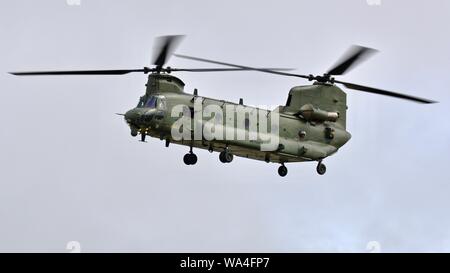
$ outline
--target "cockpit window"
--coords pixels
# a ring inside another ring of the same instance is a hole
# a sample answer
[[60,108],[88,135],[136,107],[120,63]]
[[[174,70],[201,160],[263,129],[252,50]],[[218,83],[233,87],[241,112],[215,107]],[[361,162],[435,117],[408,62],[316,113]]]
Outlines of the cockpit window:
[[144,98],[146,97],[141,97],[137,107],[145,107],[154,109],[155,108],[159,110],[166,110],[166,98],[163,96],[158,96],[160,95],[156,96],[151,96],[146,99]]
[[160,110],[166,110],[166,101],[165,97],[161,96],[159,96],[157,100],[157,109]]
[[144,97],[140,97],[140,99],[137,106],[139,109],[139,107],[143,107],[144,105]]
[[156,106],[157,98],[155,96],[151,96],[147,101],[146,103],[146,107],[152,108],[156,108]]

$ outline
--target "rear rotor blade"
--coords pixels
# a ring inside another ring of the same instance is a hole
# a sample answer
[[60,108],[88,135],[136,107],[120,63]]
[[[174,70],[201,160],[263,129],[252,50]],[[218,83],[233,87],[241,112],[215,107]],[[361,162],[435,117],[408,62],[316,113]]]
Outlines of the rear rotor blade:
[[[177,71],[184,72],[219,72],[238,71],[252,71],[255,69],[235,68],[203,68],[185,69],[171,68],[167,68],[168,71],[179,72]],[[295,69],[287,68],[256,68],[259,69],[267,70],[284,71],[290,71]]]
[[361,46],[353,45],[335,66],[334,66],[326,73],[329,75],[342,75],[359,63],[363,61],[373,54],[377,52],[377,50]]
[[408,95],[394,92],[366,86],[351,83],[340,81],[335,80],[336,83],[339,83],[350,89],[371,93],[388,96],[407,100],[413,101],[415,102],[428,104],[431,103],[436,103],[436,101],[431,100],[427,99]]
[[27,76],[48,75],[122,75],[134,72],[145,72],[145,69],[130,69],[126,70],[85,70],[63,71],[45,71],[23,72],[10,72],[10,74],[18,76]]
[[260,68],[256,68],[247,66],[240,65],[228,63],[207,59],[190,56],[178,54],[174,54],[176,57],[193,60],[203,62],[210,63],[227,66],[238,68],[242,70],[250,70],[279,75],[297,77],[309,79],[311,77],[310,76],[298,74],[288,73],[273,70],[273,69]]
[[182,35],[173,35],[169,36],[162,36],[155,39],[155,45],[153,51],[153,64],[157,66],[157,68],[162,68],[164,65],[168,60],[172,54],[176,47],[181,41],[184,36]]

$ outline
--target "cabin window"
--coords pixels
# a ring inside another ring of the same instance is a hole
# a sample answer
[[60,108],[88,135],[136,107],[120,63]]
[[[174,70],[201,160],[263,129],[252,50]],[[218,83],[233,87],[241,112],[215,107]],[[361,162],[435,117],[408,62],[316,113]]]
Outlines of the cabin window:
[[245,130],[249,130],[250,122],[249,118],[246,118],[244,122]]

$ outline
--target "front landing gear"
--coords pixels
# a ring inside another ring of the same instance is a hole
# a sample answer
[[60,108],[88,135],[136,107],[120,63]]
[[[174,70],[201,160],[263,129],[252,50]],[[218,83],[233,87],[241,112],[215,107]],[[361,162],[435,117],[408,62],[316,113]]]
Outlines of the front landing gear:
[[189,153],[185,154],[185,156],[183,158],[184,163],[187,165],[194,165],[196,164],[198,159],[196,155],[193,152],[192,146],[191,145]]
[[195,165],[197,163],[197,159],[198,159],[196,155],[193,153],[187,153],[183,158],[184,163],[187,165]]
[[317,166],[316,169],[318,174],[320,175],[324,175],[326,172],[326,168],[325,164],[322,163],[322,161],[319,161]]
[[278,169],[278,173],[281,177],[285,177],[287,175],[288,171],[288,170],[283,163]]

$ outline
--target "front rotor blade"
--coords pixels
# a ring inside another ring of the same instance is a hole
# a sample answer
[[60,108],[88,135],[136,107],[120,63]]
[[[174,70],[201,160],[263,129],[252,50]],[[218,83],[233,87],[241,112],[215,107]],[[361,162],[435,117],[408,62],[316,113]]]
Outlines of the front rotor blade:
[[361,46],[353,45],[341,59],[336,65],[327,72],[328,75],[343,75],[349,70],[357,64],[363,61],[373,54],[377,52],[377,50]]
[[233,67],[242,69],[243,70],[250,70],[279,75],[297,77],[309,79],[311,77],[309,76],[298,74],[288,73],[277,71],[270,69],[261,68],[257,68],[246,66],[228,63],[211,60],[202,58],[194,57],[185,55],[177,54],[173,54],[177,57],[187,59],[204,62]]
[[432,103],[436,103],[436,101],[431,100],[427,99],[408,95],[394,92],[366,86],[340,81],[335,80],[336,83],[339,83],[350,89],[371,93],[388,96],[407,100],[414,101],[419,103],[423,103],[427,104]]
[[10,72],[10,74],[18,76],[27,76],[48,75],[122,75],[134,72],[145,72],[145,70],[143,69],[130,69],[128,70],[85,70],[63,71],[45,71],[23,72]]
[[[85,70],[63,71],[43,71],[21,72],[10,72],[10,74],[18,76],[26,76],[64,75],[122,75],[134,72],[142,72],[146,73],[153,72],[157,69],[145,68],[143,69],[121,70]],[[238,71],[245,71],[252,70],[254,69],[231,68],[195,68],[191,69],[177,68],[163,68],[160,70],[167,72],[215,72]],[[294,69],[286,68],[262,68],[264,69],[268,69],[280,71],[288,71]]]
[[157,66],[158,68],[162,68],[172,54],[176,47],[181,41],[184,36],[182,35],[173,35],[169,36],[162,36],[155,39],[155,45],[153,51],[153,64]]

